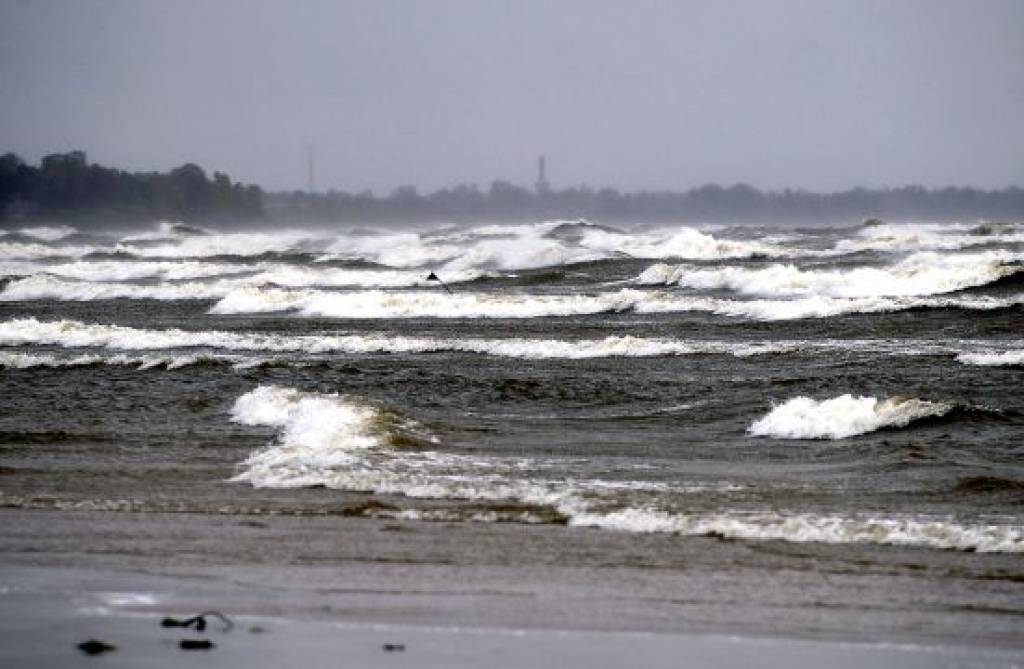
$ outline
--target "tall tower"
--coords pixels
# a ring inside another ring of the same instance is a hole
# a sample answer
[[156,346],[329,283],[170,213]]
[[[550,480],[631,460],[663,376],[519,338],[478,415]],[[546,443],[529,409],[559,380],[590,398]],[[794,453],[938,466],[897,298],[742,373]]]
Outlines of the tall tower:
[[540,155],[538,158],[538,178],[535,185],[536,191],[538,193],[545,193],[550,191],[550,185],[546,178],[546,159],[544,155]]
[[310,143],[307,147],[308,189],[308,194],[313,194],[314,188],[314,158],[313,147]]

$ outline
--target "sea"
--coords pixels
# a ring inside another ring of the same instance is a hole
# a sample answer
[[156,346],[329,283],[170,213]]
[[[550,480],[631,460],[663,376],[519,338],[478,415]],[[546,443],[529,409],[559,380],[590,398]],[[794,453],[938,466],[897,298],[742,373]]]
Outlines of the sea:
[[377,229],[352,227],[227,230],[165,222],[130,231],[48,226],[8,229],[0,243],[0,507],[141,514],[365,516],[414,523],[430,532],[464,524],[547,525],[556,533],[701,536],[746,543],[827,544],[947,553],[1024,553],[1024,222],[892,223],[873,220],[844,227],[744,226],[608,226],[573,220]]

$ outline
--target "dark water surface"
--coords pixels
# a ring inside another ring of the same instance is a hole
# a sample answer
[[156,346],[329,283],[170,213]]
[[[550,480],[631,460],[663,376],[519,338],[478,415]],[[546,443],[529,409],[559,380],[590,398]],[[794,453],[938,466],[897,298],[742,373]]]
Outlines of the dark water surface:
[[[808,546],[844,546],[873,555],[912,550],[952,571],[972,552],[992,554],[985,572],[1003,578],[1010,611],[1024,612],[1020,555],[1024,550],[1024,306],[1024,225],[888,225],[816,230],[675,228],[615,231],[579,222],[379,234],[307,232],[199,234],[169,225],[136,237],[88,235],[60,229],[29,229],[0,237],[0,480],[0,505],[22,508],[223,514],[357,515],[418,522],[422,532],[448,533],[452,523],[503,522],[591,527],[643,536],[704,536]],[[788,559],[776,553],[754,568],[779,569]],[[604,534],[572,534],[574,545]],[[425,279],[434,270],[452,289]]]

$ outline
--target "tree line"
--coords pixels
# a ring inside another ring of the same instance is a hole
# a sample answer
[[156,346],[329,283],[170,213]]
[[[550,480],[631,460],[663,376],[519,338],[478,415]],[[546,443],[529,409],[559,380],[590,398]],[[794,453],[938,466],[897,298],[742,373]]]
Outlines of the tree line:
[[535,190],[496,180],[486,190],[471,184],[442,189],[430,194],[420,194],[414,187],[404,186],[383,197],[366,192],[352,194],[335,190],[316,194],[300,191],[267,194],[266,208],[271,218],[322,222],[379,223],[421,221],[533,220],[581,217],[600,222],[630,222],[793,223],[823,223],[856,222],[871,217],[899,220],[925,220],[1024,219],[1024,189],[1017,187],[989,191],[966,187],[927,189],[921,186],[875,189],[856,188],[840,192],[823,194],[799,190],[762,191],[745,184],[724,187],[712,184],[684,191],[653,191],[623,192],[610,188],[573,187],[560,190]]
[[164,173],[157,172],[133,173],[89,163],[85,151],[73,151],[44,156],[38,167],[30,165],[13,152],[0,156],[0,221],[25,220],[72,220],[87,223],[91,220],[104,223],[135,222],[158,219],[194,221],[237,221],[257,219],[263,217],[263,194],[260,187],[233,182],[224,172],[214,172],[210,178],[199,165],[188,163]]
[[596,222],[641,223],[776,223],[801,224],[854,222],[870,217],[897,220],[1024,220],[1024,189],[981,190],[968,187],[929,189],[919,186],[874,189],[856,188],[836,193],[816,193],[800,190],[763,191],[743,183],[727,187],[712,184],[688,190],[623,192],[610,188],[571,187],[560,190],[547,188],[533,189],[498,180],[486,188],[464,184],[422,195],[414,186],[401,186],[385,196],[370,192],[350,193],[333,189],[321,194],[301,191],[265,193],[257,186],[234,182],[221,171],[210,176],[192,162],[166,172],[133,173],[89,163],[83,151],[46,155],[36,168],[11,152],[0,156],[0,221],[71,220],[84,224],[138,223],[162,218],[208,224],[240,222],[256,223],[385,225],[412,222],[464,222],[587,218]]

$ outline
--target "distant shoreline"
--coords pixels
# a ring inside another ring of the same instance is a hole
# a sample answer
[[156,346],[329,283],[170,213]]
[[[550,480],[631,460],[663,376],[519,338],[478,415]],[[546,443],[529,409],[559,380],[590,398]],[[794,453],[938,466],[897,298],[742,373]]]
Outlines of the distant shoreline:
[[403,224],[531,221],[581,218],[598,223],[779,224],[802,225],[855,224],[870,218],[940,222],[1008,221],[1024,219],[1024,188],[1015,186],[999,190],[953,187],[927,189],[920,186],[874,189],[855,188],[834,193],[817,193],[801,190],[763,191],[744,183],[725,187],[713,184],[683,191],[650,191],[622,192],[609,188],[573,187],[532,189],[497,180],[485,188],[469,183],[421,195],[414,186],[402,186],[385,196],[370,192],[350,193],[333,189],[323,193],[265,191],[258,186],[233,182],[227,174],[214,172],[211,179],[201,167],[190,163],[164,173],[131,173],[90,163],[83,151],[45,156],[36,168],[11,152],[0,156],[0,228],[39,223],[75,224],[87,229],[139,225],[162,219],[210,225],[321,225],[344,224],[388,227]]

